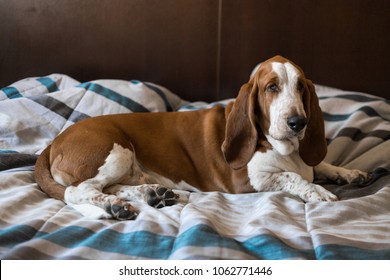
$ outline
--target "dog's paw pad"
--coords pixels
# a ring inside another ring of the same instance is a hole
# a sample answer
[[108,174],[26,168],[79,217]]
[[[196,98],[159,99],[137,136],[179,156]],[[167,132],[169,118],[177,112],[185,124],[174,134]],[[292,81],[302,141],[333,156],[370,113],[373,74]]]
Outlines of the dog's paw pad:
[[146,200],[149,205],[156,208],[161,208],[167,206],[171,206],[175,204],[177,199],[179,198],[179,195],[175,194],[171,189],[168,189],[164,187],[158,187],[155,189],[149,189],[147,192],[147,198]]
[[157,187],[156,191],[157,195],[162,196],[168,191],[168,189],[164,187]]
[[351,181],[351,183],[356,184],[363,184],[367,182],[372,179],[372,175],[371,173],[367,173],[359,171],[358,170],[358,175],[354,177]]
[[138,215],[138,212],[134,207],[127,203],[123,203],[125,204],[113,204],[107,205],[106,210],[109,214],[111,214],[114,219],[121,220],[131,220],[135,219]]

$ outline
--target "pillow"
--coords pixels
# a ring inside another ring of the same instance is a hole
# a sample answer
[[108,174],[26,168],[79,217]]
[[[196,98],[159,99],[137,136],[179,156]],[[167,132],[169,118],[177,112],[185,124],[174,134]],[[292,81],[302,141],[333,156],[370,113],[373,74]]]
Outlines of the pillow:
[[164,87],[151,83],[134,80],[130,81],[118,80],[98,80],[80,84],[79,82],[65,75],[53,74],[45,77],[24,79],[0,90],[0,152],[12,152],[35,153],[40,151],[48,145],[62,131],[76,122],[89,117],[103,115],[136,112],[155,112],[174,111],[188,103]]

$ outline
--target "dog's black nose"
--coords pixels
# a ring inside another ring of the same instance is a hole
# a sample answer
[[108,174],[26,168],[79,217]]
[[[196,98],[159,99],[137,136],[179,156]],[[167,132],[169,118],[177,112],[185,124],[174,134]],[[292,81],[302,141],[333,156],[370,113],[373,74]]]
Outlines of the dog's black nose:
[[292,116],[287,119],[287,124],[290,129],[297,133],[301,131],[306,125],[307,124],[307,120],[305,117],[301,116]]

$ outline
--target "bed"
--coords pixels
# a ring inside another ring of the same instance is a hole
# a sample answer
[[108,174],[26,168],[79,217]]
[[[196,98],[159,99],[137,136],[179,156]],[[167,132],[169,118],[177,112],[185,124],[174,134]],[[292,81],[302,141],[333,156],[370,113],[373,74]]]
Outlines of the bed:
[[104,114],[142,112],[196,110],[220,104],[226,104],[229,100],[211,103],[185,101],[164,87],[149,82],[114,80],[98,80],[82,83],[65,75],[55,74],[45,77],[24,79],[0,91],[1,133],[2,155],[9,158],[2,162],[0,204],[2,208],[0,242],[2,259],[120,259],[135,258],[158,259],[388,259],[390,255],[390,178],[389,165],[390,105],[387,100],[362,93],[341,91],[333,88],[316,86],[326,122],[326,135],[329,145],[329,151],[325,161],[338,165],[372,172],[372,179],[365,185],[347,185],[339,186],[330,182],[320,182],[338,195],[341,201],[334,203],[306,203],[283,192],[259,193],[236,195],[213,192],[209,193],[195,192],[186,194],[185,202],[161,209],[140,205],[142,212],[135,221],[89,220],[62,202],[47,197],[34,182],[33,168],[28,162],[52,141],[55,136],[74,123],[86,118]]
[[[318,5],[305,0],[277,15],[282,19],[290,9],[301,10],[304,5],[314,11],[294,20],[289,30],[282,29],[286,22],[279,21],[274,28],[289,38],[306,39],[301,27],[316,18],[306,32],[321,31],[310,40],[290,45],[272,39],[265,47],[263,38],[274,39],[275,32],[260,25],[259,37],[254,37],[248,28],[253,23],[270,20],[267,11],[275,11],[283,6],[283,1],[206,1],[166,1],[175,6],[170,9],[159,1],[116,1],[115,7],[108,6],[108,1],[84,1],[80,9],[70,0],[53,5],[49,0],[0,2],[0,16],[6,19],[0,29],[10,40],[0,42],[0,53],[8,53],[0,67],[0,259],[174,259],[310,259],[390,259],[390,106],[386,68],[389,63],[388,48],[388,6],[385,2],[374,5],[369,1],[361,1],[352,11],[347,3],[332,5],[332,1]],[[336,165],[364,170],[372,175],[366,184],[339,184],[329,181],[317,181],[340,198],[338,202],[305,203],[298,198],[282,192],[253,193],[236,195],[216,192],[184,192],[182,202],[170,207],[155,209],[146,205],[136,204],[142,211],[135,221],[88,220],[71,207],[44,194],[34,181],[34,164],[38,154],[63,130],[80,120],[95,116],[120,113],[199,110],[220,104],[224,106],[234,98],[240,85],[248,80],[250,72],[259,61],[267,59],[277,51],[296,62],[315,83],[325,121],[328,152],[325,161]],[[339,19],[341,14],[352,30],[347,37],[343,29],[337,29]],[[319,16],[323,10],[336,13],[333,22]],[[230,33],[241,34],[239,39],[253,44],[240,44],[228,37]],[[62,32],[57,41],[43,39],[54,35],[61,25]],[[363,12],[369,25],[363,27],[357,19]],[[343,40],[334,45],[320,36]],[[239,15],[234,26],[230,20],[236,11]],[[132,42],[131,35],[138,35],[137,40]],[[364,54],[372,58],[360,60]],[[156,9],[169,16],[156,13]],[[37,29],[28,24],[43,27]]]

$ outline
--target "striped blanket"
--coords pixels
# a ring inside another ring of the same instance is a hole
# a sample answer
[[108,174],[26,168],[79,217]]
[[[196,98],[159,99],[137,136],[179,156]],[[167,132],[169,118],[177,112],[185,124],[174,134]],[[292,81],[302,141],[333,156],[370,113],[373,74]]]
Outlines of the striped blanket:
[[136,81],[102,80],[81,83],[65,75],[54,74],[46,77],[25,79],[2,89],[0,95],[0,174],[0,259],[390,259],[390,111],[389,101],[362,93],[348,92],[322,86],[316,86],[326,123],[326,135],[329,145],[326,161],[338,165],[372,172],[372,180],[364,185],[347,185],[339,186],[327,181],[318,182],[342,198],[337,202],[304,203],[299,199],[282,192],[270,192],[234,195],[216,192],[205,193],[201,192],[187,193],[183,202],[174,206],[157,209],[144,205],[135,204],[142,210],[136,221],[89,220],[62,202],[47,197],[34,182],[33,164],[36,157],[61,131],[79,120],[98,115],[135,112],[191,110],[214,106],[203,102],[187,103],[165,88],[151,83]]

